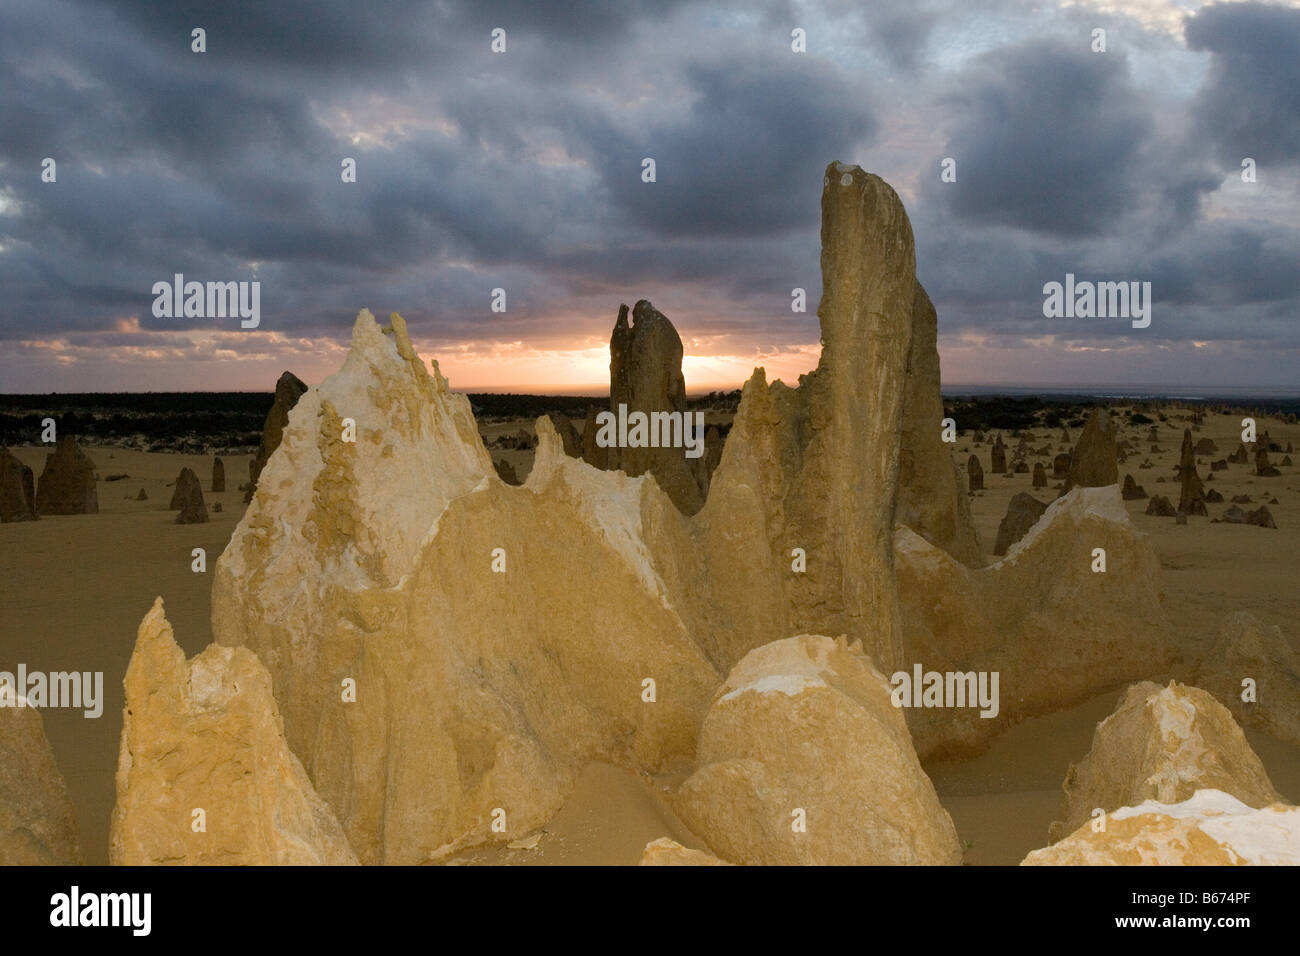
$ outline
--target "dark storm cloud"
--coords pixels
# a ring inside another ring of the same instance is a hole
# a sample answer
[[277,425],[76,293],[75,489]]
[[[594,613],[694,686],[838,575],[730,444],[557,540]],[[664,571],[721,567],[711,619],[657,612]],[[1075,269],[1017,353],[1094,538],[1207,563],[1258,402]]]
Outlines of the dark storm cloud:
[[[426,341],[607,335],[619,302],[648,297],[671,314],[691,317],[682,335],[740,334],[784,345],[817,341],[816,315],[789,312],[790,288],[820,294],[817,224],[822,171],[832,159],[865,164],[884,156],[895,184],[926,168],[907,197],[918,245],[918,267],[948,332],[969,329],[1013,338],[1060,332],[1041,317],[1041,284],[1070,272],[1153,280],[1158,308],[1178,309],[1177,323],[1157,316],[1147,338],[1249,339],[1295,349],[1297,226],[1204,214],[1236,152],[1276,164],[1296,155],[1294,15],[1253,4],[1209,8],[1188,22],[1188,43],[1211,67],[1198,99],[1171,112],[1120,50],[1098,56],[1059,37],[1079,35],[1073,13],[1031,17],[1010,1],[982,7],[1016,42],[974,43],[975,56],[950,54],[966,8],[952,0],[861,2],[488,3],[391,3],[372,9],[344,0],[302,4],[10,0],[0,15],[0,321],[0,339],[35,339],[73,331],[106,348],[130,339],[118,320],[136,314],[146,331],[232,327],[217,320],[153,319],[151,285],[178,272],[197,280],[261,279],[263,330],[343,342],[358,308],[401,311]],[[959,183],[938,183],[938,148],[958,159]],[[1165,37],[1127,56],[1189,55]],[[488,297],[495,286],[509,289],[510,312],[491,314]],[[507,29],[509,54],[490,54],[489,31]],[[58,184],[40,183],[42,157],[58,158]],[[790,52],[792,27],[808,30],[809,54]],[[207,29],[208,54],[190,53],[190,29]],[[1116,330],[1076,325],[1069,334],[1102,340]],[[343,156],[357,159],[357,183],[339,182]],[[657,183],[641,182],[642,158],[655,158]]]
[[[763,234],[816,223],[821,185],[809,172],[824,167],[828,157],[846,156],[853,145],[870,138],[875,124],[861,92],[852,88],[830,69],[790,56],[777,60],[729,62],[718,66],[691,65],[684,75],[698,97],[684,119],[625,137],[614,137],[599,168],[614,202],[631,213],[635,222],[659,233],[728,236]],[[649,157],[656,162],[656,183],[641,181],[642,159]]]
[[984,56],[970,71],[950,98],[956,122],[944,154],[956,160],[960,188],[948,191],[955,215],[973,223],[1007,225],[1050,235],[1087,236],[1113,229],[1134,202],[1133,161],[1150,131],[1150,119],[1130,81],[1124,53],[1092,54],[1087,48],[1051,39],[1029,42]]
[[1243,157],[1252,157],[1259,163],[1300,164],[1300,10],[1258,3],[1223,3],[1206,6],[1186,20],[1185,33],[1188,47],[1211,54],[1211,71],[1195,105],[1197,133],[1211,146],[1214,156],[1226,165],[1236,167]]

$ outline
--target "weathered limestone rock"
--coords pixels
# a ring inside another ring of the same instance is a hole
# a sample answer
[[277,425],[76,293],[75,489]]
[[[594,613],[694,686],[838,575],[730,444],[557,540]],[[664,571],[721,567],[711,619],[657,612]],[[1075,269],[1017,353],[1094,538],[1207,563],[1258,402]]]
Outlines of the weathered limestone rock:
[[25,699],[6,686],[0,689],[0,866],[43,865],[80,865],[82,861],[75,818],[63,779],[43,730],[43,723],[38,709],[28,706]]
[[1211,439],[1207,437],[1203,437],[1196,442],[1194,448],[1195,455],[1211,455],[1217,453],[1218,449],[1216,443]]
[[985,563],[970,514],[967,495],[963,492],[961,478],[941,437],[940,426],[944,413],[940,389],[940,362],[937,347],[937,314],[920,282],[915,285],[911,347],[909,351],[899,457],[898,497],[895,522],[907,526],[969,567]]
[[77,444],[72,436],[66,435],[58,440],[55,451],[47,456],[46,463],[38,483],[36,497],[36,510],[40,515],[93,514],[98,513],[97,491],[94,465],[90,458]]
[[1300,745],[1300,657],[1277,626],[1266,625],[1247,612],[1236,612],[1225,617],[1220,626],[1216,642],[1199,665],[1196,681],[1227,707],[1239,723],[1294,745]]
[[[415,863],[494,839],[513,839],[542,825],[562,802],[586,762],[598,759],[652,773],[690,765],[694,736],[718,675],[689,638],[646,549],[644,524],[684,520],[651,479],[595,470],[566,455],[548,419],[538,419],[538,455],[525,485],[516,488],[488,478],[491,467],[465,397],[451,392],[435,366],[432,378],[412,350],[400,316],[392,317],[392,339],[363,311],[345,368],[303,396],[217,571],[213,601],[213,631],[222,644],[247,643],[272,671],[289,738],[364,862]],[[357,442],[339,442],[338,420],[344,413],[357,421]],[[348,677],[356,681],[356,702],[341,702],[339,688]],[[641,698],[646,677],[661,688],[653,706]],[[505,833],[491,830],[496,808],[506,812]],[[591,583],[577,588],[554,586],[557,579]]]
[[717,691],[700,733],[697,771],[678,789],[673,805],[683,822],[723,858],[743,864],[960,864],[961,852],[953,826],[914,753],[902,713],[892,705],[890,686],[855,643],[804,634],[760,647],[744,657]]
[[1194,448],[1190,431],[1185,428],[1178,469],[1180,484],[1180,499],[1177,511],[1190,515],[1207,516],[1207,511],[1205,506],[1203,485],[1197,473]]
[[[824,180],[821,326],[824,348],[819,366],[792,389],[756,371],[748,383],[700,512],[686,517],[653,479],[594,469],[565,455],[551,422],[539,419],[537,460],[523,487],[497,482],[466,401],[425,370],[394,315],[391,341],[363,312],[344,369],[306,393],[290,414],[282,443],[218,566],[213,591],[213,630],[221,644],[248,644],[270,669],[289,740],[365,862],[420,862],[481,842],[529,834],[557,809],[585,763],[597,759],[649,773],[692,766],[698,729],[719,676],[754,648],[796,632],[846,634],[891,671],[903,657],[892,555],[900,439],[916,290],[911,228],[894,190],[856,167],[833,164]],[[338,424],[344,415],[357,421],[357,442],[340,442]],[[356,679],[356,701],[340,702],[340,684]],[[642,700],[647,677],[659,687],[655,704]],[[506,811],[505,833],[490,828],[496,809]]]
[[6,448],[0,446],[0,522],[6,523],[11,522],[37,520],[38,516],[36,509],[33,472]]
[[[1168,624],[1160,604],[1160,566],[1146,536],[1132,526],[1116,485],[1100,488],[1079,487],[1052,503],[1030,531],[999,562],[976,571],[959,566],[914,534],[902,532],[896,537],[896,572],[905,628],[905,672],[919,664],[928,672],[1000,672],[1001,705],[996,716],[980,717],[978,708],[910,708],[907,720],[920,756],[976,752],[1011,722],[1061,708],[1160,670],[1169,660]],[[1107,556],[1107,573],[1092,573],[1094,548],[1103,548]]]
[[1047,487],[1048,483],[1046,472],[1042,463],[1036,463],[1033,470],[1032,485],[1033,488],[1043,488]]
[[1300,865],[1300,808],[1282,805],[1253,809],[1228,794],[1207,788],[1181,803],[1168,805],[1150,800],[1135,807],[1123,807],[1108,815],[1105,831],[1095,832],[1089,822],[1055,845],[1031,852],[1020,865],[1148,865],[1179,866]]
[[995,555],[1005,555],[1010,546],[1023,538],[1047,509],[1047,505],[1027,493],[1020,492],[1009,501],[1007,511],[1000,524],[994,550]]
[[173,510],[180,510],[175,521],[179,524],[190,524],[207,522],[209,518],[198,477],[191,468],[186,467],[182,469],[176,481],[173,495],[169,507]]
[[609,449],[598,444],[597,439],[599,428],[597,424],[598,409],[589,406],[582,434],[582,459],[592,466],[602,470],[608,470],[609,460]]
[[1148,515],[1167,517],[1176,517],[1179,513],[1168,498],[1162,495],[1157,495],[1151,498],[1144,513]]
[[973,454],[968,459],[967,465],[968,485],[968,492],[974,492],[984,489],[983,476],[983,470],[979,458]]
[[[250,650],[212,645],[188,662],[175,640],[160,597],[143,619],[125,680],[124,720],[116,782],[117,792],[110,833],[110,861],[116,865],[185,864],[263,865],[337,865],[357,863],[334,814],[314,790],[302,766],[286,745],[277,707],[271,692],[271,676]],[[204,832],[194,832],[195,809],[203,810]]]
[[1112,426],[1106,408],[1097,406],[1081,433],[1078,442],[1069,458],[1069,464],[1062,491],[1062,496],[1075,487],[1105,487],[1119,482],[1115,430]]
[[213,459],[210,489],[213,493],[225,492],[225,473],[224,464],[221,458],[218,456]]
[[733,865],[719,859],[706,852],[687,848],[668,837],[663,837],[647,843],[639,866],[728,866]]
[[[687,408],[684,380],[681,369],[683,350],[681,340],[670,320],[645,300],[639,300],[632,310],[632,325],[628,324],[628,307],[622,304],[610,342],[610,410],[616,414],[620,406],[650,414],[664,412],[682,416],[684,427],[693,427]],[[706,482],[703,458],[687,459],[685,447],[613,447],[606,448],[609,469],[623,471],[633,477],[649,472],[683,514],[694,514],[703,505]]]
[[548,413],[548,417],[556,430],[562,442],[565,454],[575,458],[583,458],[583,439],[567,415],[555,411]]
[[148,495],[144,488],[140,488],[137,495],[135,496],[135,500],[139,501],[143,501],[148,500]]
[[277,381],[273,403],[264,423],[263,434],[256,454],[249,464],[249,484],[245,491],[245,502],[251,502],[260,477],[271,456],[280,445],[283,432],[288,422],[289,413],[307,390],[307,386],[289,371],[284,371]]
[[1053,479],[1066,479],[1069,473],[1071,457],[1069,453],[1063,453],[1055,456],[1053,463]]
[[993,445],[991,449],[991,458],[990,473],[995,474],[1005,474],[1007,471],[1005,444],[1004,446],[1000,432],[996,437]]
[[1097,725],[1090,751],[1081,763],[1070,765],[1065,781],[1062,819],[1053,823],[1050,832],[1055,842],[1089,822],[1096,807],[1108,812],[1152,800],[1165,804],[1181,803],[1203,789],[1220,790],[1256,809],[1282,800],[1230,712],[1207,691],[1173,682],[1163,688],[1148,680],[1131,686],[1114,712]]
[[[874,661],[890,669],[902,652],[892,569],[892,545],[901,425],[916,290],[913,237],[901,200],[885,182],[853,165],[833,164],[826,170],[822,203],[822,251],[823,293],[819,308],[823,349],[818,367],[793,390],[778,382],[769,386],[760,368],[747,384],[704,508],[690,528],[693,546],[671,548],[677,570],[667,573],[681,590],[707,593],[710,597],[685,609],[691,629],[719,669],[728,669],[752,647],[795,633],[841,633],[862,642]],[[794,568],[796,548],[807,557],[804,571]]]
[[1136,483],[1131,474],[1126,474],[1121,492],[1123,500],[1141,500],[1149,497],[1144,488]]

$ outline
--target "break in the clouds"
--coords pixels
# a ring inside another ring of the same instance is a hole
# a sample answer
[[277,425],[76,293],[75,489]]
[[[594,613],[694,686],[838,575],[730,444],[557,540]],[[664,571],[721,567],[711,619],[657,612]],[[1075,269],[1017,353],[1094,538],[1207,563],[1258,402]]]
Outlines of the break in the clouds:
[[[357,310],[402,311],[425,355],[437,356],[456,387],[596,385],[606,376],[608,334],[620,303],[648,297],[675,321],[686,344],[689,387],[737,384],[756,363],[787,379],[816,364],[820,175],[829,160],[856,162],[888,179],[905,199],[918,243],[918,273],[937,305],[947,382],[1295,386],[1300,347],[1300,3],[1218,3],[1194,9],[1173,0],[1046,4],[1001,0],[972,9],[960,0],[657,3],[393,2],[377,13],[343,0],[311,4],[11,0],[0,13],[0,391],[268,387],[285,366],[314,381],[335,368]],[[1082,278],[1151,281],[1155,300],[1152,324],[1044,318],[1042,286],[1071,272]],[[261,282],[261,325],[250,332],[223,318],[154,318],[152,285],[178,272],[190,279]],[[812,310],[791,313],[792,288],[806,288]],[[356,183],[340,181],[343,158],[356,160]],[[206,30],[206,53],[191,52],[193,28]],[[42,182],[44,158],[57,161],[57,181]],[[505,30],[506,53],[489,48],[495,28]],[[489,308],[495,288],[506,291],[505,313]],[[645,159],[654,159],[655,182],[642,181]],[[808,52],[791,49],[798,28]]]

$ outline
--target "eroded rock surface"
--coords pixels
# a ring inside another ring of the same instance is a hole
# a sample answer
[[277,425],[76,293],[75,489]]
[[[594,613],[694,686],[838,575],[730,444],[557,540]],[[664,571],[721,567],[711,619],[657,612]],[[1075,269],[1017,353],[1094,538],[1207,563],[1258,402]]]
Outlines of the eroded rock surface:
[[962,858],[954,827],[917,759],[901,711],[891,704],[889,685],[856,644],[819,636],[805,635],[768,644],[749,653],[734,669],[716,693],[700,734],[697,771],[678,790],[673,805],[685,824],[723,859],[743,864],[956,865]]
[[211,646],[188,662],[176,642],[159,598],[141,623],[125,682],[126,699],[110,836],[110,862],[116,865],[335,865],[357,863],[331,808],[316,794],[302,766],[287,746],[271,686],[271,676],[248,648]]

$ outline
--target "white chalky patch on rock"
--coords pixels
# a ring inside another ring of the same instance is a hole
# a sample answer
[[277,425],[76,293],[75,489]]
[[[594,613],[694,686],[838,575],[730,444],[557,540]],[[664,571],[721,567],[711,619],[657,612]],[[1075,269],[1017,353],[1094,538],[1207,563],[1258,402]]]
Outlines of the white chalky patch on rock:
[[781,675],[766,675],[753,683],[724,694],[720,700],[730,700],[746,692],[767,693],[779,692],[789,696],[795,696],[810,688],[828,686],[822,679],[796,674],[783,674]]

